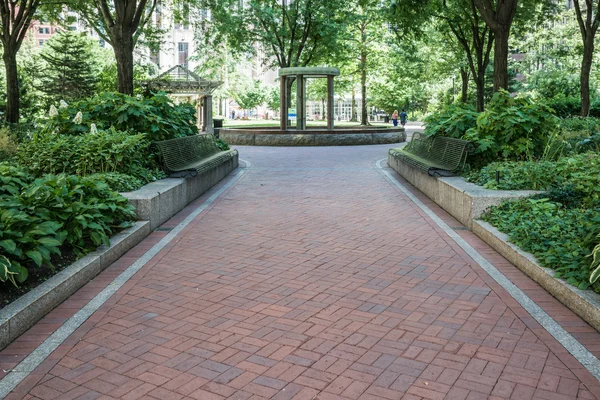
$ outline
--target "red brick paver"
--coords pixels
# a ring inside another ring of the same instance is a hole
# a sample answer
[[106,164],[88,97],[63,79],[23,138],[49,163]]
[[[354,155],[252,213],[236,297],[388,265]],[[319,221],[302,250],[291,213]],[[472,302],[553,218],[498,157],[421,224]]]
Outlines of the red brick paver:
[[[253,168],[149,263],[7,397],[11,399],[321,399],[361,399],[596,399],[600,384],[422,212],[375,169],[374,161],[385,157],[388,146],[336,148],[241,148],[241,156],[253,162]],[[546,294],[536,285],[468,232],[459,232],[571,332],[579,332],[580,340],[596,353],[600,335]],[[0,353],[0,362],[14,363],[10,356],[23,357],[45,335],[70,314],[59,314],[32,328],[31,342],[20,340]],[[73,297],[81,300],[69,303],[74,310],[117,274],[112,266]],[[450,217],[432,206],[453,228],[460,225]],[[154,240],[136,253],[137,257],[165,234],[157,232]]]

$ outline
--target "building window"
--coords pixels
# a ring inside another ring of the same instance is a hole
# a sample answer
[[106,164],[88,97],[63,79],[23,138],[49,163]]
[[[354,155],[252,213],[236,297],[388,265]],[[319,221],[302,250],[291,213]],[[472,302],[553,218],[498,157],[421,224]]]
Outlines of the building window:
[[105,41],[104,39],[100,39],[99,41],[100,47],[105,48]]
[[43,46],[45,41],[43,40],[39,40],[39,46]]
[[40,34],[50,34],[50,28],[48,27],[42,27],[38,28],[39,35]]
[[184,66],[187,67],[188,65],[188,51],[189,47],[187,42],[182,42],[178,44],[179,56],[179,64]]

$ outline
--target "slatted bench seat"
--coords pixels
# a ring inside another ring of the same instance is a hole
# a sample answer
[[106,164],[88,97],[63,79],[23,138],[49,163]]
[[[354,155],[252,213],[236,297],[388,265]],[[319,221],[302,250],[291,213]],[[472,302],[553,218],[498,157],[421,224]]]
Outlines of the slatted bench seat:
[[182,176],[190,174],[194,176],[198,174],[209,170],[236,156],[238,150],[231,150],[223,151],[219,149],[213,136],[208,134],[197,135],[178,138],[156,142],[162,154],[165,166],[171,176]]
[[412,140],[407,146],[401,149],[391,149],[390,154],[411,166],[422,171],[426,172],[431,176],[447,176],[463,168],[466,162],[467,155],[472,150],[472,144],[465,140],[443,137],[432,137],[419,133],[414,133]]

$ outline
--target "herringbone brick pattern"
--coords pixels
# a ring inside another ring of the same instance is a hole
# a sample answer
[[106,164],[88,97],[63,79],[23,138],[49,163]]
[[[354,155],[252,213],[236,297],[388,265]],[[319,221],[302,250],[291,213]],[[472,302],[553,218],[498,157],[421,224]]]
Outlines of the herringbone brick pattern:
[[24,381],[9,398],[42,399],[198,399],[276,399],[363,399],[595,399],[600,390],[599,383],[572,358],[503,291],[429,220],[374,169],[373,161],[385,157],[386,146],[325,149],[243,149],[240,154],[255,166],[207,212],[201,215],[171,246],[146,267],[67,342],[57,350],[56,360],[33,386]]

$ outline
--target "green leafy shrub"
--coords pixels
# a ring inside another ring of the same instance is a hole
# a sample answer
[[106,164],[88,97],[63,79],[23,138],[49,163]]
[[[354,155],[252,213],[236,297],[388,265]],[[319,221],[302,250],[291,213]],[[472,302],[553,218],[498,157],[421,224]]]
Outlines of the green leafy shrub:
[[477,119],[479,114],[474,107],[467,105],[455,105],[453,104],[442,110],[429,116],[425,120],[426,127],[425,132],[428,135],[452,137],[453,138],[463,138],[466,132],[470,129],[476,127]]
[[[547,267],[556,271],[556,276],[564,279],[571,284],[583,289],[590,287],[589,279],[591,271],[591,267],[588,256],[591,250],[591,239],[595,228],[592,220],[598,216],[600,209],[587,209],[567,208],[546,198],[540,199],[523,199],[504,203],[497,207],[493,207],[488,213],[484,215],[483,219],[508,235],[511,242],[535,256],[543,267]],[[600,284],[596,283],[592,286],[595,291],[600,292]]]
[[124,192],[133,191],[138,189],[145,184],[141,179],[134,176],[120,173],[116,172],[108,172],[104,173],[98,173],[87,176],[83,179],[94,181],[104,182],[110,189],[119,192]]
[[33,140],[21,146],[19,150],[18,157],[20,163],[27,166],[35,175],[64,173],[82,176],[97,173],[113,172],[130,173],[134,166],[144,167],[148,164],[147,151],[149,144],[144,134],[131,135],[126,132],[109,129],[104,131],[99,131],[95,134],[85,134],[77,136],[46,134],[36,135]]
[[495,93],[486,110],[480,114],[477,120],[477,127],[466,132],[464,138],[474,143],[477,147],[475,157],[477,164],[482,165],[499,159],[512,160],[532,160],[543,155],[548,139],[557,128],[557,119],[548,107],[527,97],[511,97],[509,93],[505,91]]
[[[562,118],[575,117],[581,116],[581,101],[579,97],[565,97],[561,96],[553,99],[545,100],[546,105],[552,109],[555,115]],[[590,117],[600,117],[600,100],[593,100],[590,109]]]
[[228,143],[223,140],[219,138],[215,138],[215,142],[217,146],[221,151],[225,151],[230,150],[230,147]]
[[425,133],[429,135],[437,135],[463,139],[472,142],[476,147],[475,152],[469,156],[468,161],[471,166],[476,168],[497,160],[532,160],[551,153],[556,157],[560,154],[560,149],[553,149],[548,147],[549,140],[558,129],[558,120],[553,114],[551,109],[542,103],[534,102],[530,97],[512,97],[506,90],[495,93],[484,112],[478,113],[471,107],[453,105],[427,118]]
[[[584,194],[583,203],[590,208],[600,203],[600,156],[596,153],[586,153],[570,157],[564,157],[555,162],[545,161],[533,162],[529,161],[517,162],[501,162],[491,163],[479,170],[468,174],[467,179],[472,182],[490,189],[513,190],[547,190],[571,185],[574,190]],[[500,182],[497,183],[495,177],[496,171],[500,171]]]
[[[107,92],[57,109],[57,115],[49,118],[48,122],[43,129],[43,133],[51,133],[67,135],[78,135],[90,132],[91,124],[95,124],[99,130],[106,130],[112,127],[120,131],[126,131],[146,134],[147,139],[151,142],[198,134],[198,130],[195,124],[196,112],[193,106],[189,104],[182,104],[176,105],[165,94],[158,94],[149,98],[133,97],[117,93]],[[82,114],[81,123],[73,122],[80,111]]]
[[3,161],[8,160],[12,158],[17,154],[18,146],[17,142],[14,138],[11,132],[8,128],[0,128],[0,162]]
[[61,255],[61,251],[67,250],[81,256],[101,245],[109,243],[109,237],[118,230],[130,226],[135,219],[135,212],[126,199],[108,188],[106,184],[95,179],[85,178],[81,179],[71,175],[47,175],[36,180],[21,168],[0,163],[0,177],[3,183],[0,193],[0,256],[9,260],[0,266],[0,275],[2,281],[21,282],[26,276],[24,269],[46,265],[52,266],[52,257]]

